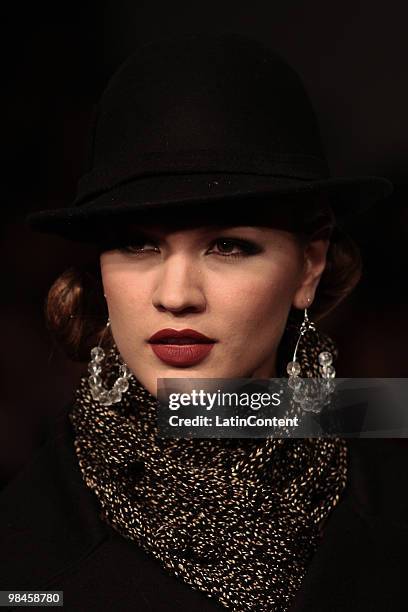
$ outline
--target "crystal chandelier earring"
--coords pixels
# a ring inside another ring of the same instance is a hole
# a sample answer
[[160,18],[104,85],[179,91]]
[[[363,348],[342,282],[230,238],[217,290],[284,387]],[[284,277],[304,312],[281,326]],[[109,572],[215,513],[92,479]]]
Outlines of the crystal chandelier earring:
[[[301,406],[302,410],[309,411],[318,412],[329,400],[334,387],[334,378],[336,374],[335,370],[332,364],[333,360],[332,354],[327,350],[319,353],[318,358],[318,370],[323,380],[317,380],[317,390],[311,385],[312,381],[303,380],[300,376],[301,372],[301,368],[300,363],[296,360],[298,347],[301,340],[308,331],[316,332],[315,324],[308,317],[307,307],[305,308],[303,321],[300,327],[298,339],[296,343],[292,359],[287,365],[288,381],[288,385],[292,392],[292,398],[294,402]],[[308,306],[312,299],[311,298],[307,298]]]
[[[107,406],[121,401],[123,393],[127,391],[129,387],[129,380],[132,375],[126,363],[121,360],[119,367],[120,376],[115,381],[111,389],[107,389],[104,384],[101,376],[102,368],[102,363],[105,357],[105,352],[101,346],[102,337],[96,347],[92,348],[91,353],[92,358],[88,366],[88,370],[90,374],[88,381],[92,397],[102,405]],[[110,328],[110,321],[108,317],[106,329]]]

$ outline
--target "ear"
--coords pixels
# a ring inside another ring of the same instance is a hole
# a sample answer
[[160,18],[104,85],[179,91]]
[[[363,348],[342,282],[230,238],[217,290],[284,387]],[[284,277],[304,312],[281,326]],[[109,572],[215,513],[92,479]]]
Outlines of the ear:
[[325,268],[327,252],[330,242],[327,238],[311,239],[304,248],[304,261],[303,270],[301,274],[300,283],[295,293],[293,300],[293,307],[300,309],[304,309],[310,307],[313,302],[316,290],[322,274]]

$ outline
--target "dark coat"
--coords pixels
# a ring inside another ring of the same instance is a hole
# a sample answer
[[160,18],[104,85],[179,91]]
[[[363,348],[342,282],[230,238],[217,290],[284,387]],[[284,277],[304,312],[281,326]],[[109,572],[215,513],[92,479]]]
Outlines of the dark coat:
[[[208,611],[225,609],[200,592],[171,576],[157,562],[132,542],[120,536],[99,518],[97,497],[84,483],[74,450],[72,430],[65,409],[59,417],[53,434],[32,460],[0,494],[0,590],[64,590],[64,612]],[[390,440],[350,440],[350,468],[348,485],[341,501],[328,520],[323,539],[311,562],[305,579],[291,612],[394,612],[408,610],[408,599],[406,595],[408,542],[408,491],[407,448],[401,442]]]

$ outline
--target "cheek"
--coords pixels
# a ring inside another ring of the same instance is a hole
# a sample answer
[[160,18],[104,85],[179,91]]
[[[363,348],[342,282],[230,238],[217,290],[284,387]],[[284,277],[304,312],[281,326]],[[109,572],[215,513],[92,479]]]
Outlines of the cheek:
[[285,324],[288,313],[291,306],[296,287],[295,276],[287,267],[284,273],[281,268],[270,267],[263,270],[261,274],[241,275],[238,282],[224,283],[222,292],[219,292],[217,300],[220,305],[220,312],[224,311],[226,321],[240,327],[242,332],[244,328],[254,330],[264,330],[268,327],[273,328],[280,327]]
[[144,286],[140,284],[135,284],[134,279],[128,279],[124,278],[110,285],[106,292],[109,311],[111,318],[116,324],[116,326],[124,326],[135,325],[135,321],[140,321],[147,315],[146,308],[151,305],[145,288],[141,289]]
[[146,305],[148,301],[148,297],[144,283],[138,281],[135,277],[134,272],[110,259],[106,262],[101,261],[101,272],[103,285],[108,307],[112,328],[119,336],[126,336],[130,329],[134,330],[138,323],[142,326],[143,315],[146,315]]

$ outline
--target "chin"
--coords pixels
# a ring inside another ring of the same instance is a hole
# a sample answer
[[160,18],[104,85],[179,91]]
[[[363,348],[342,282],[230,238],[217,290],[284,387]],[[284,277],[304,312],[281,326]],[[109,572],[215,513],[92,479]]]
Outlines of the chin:
[[211,378],[215,376],[208,371],[195,365],[194,367],[169,367],[162,371],[157,373],[157,378]]

